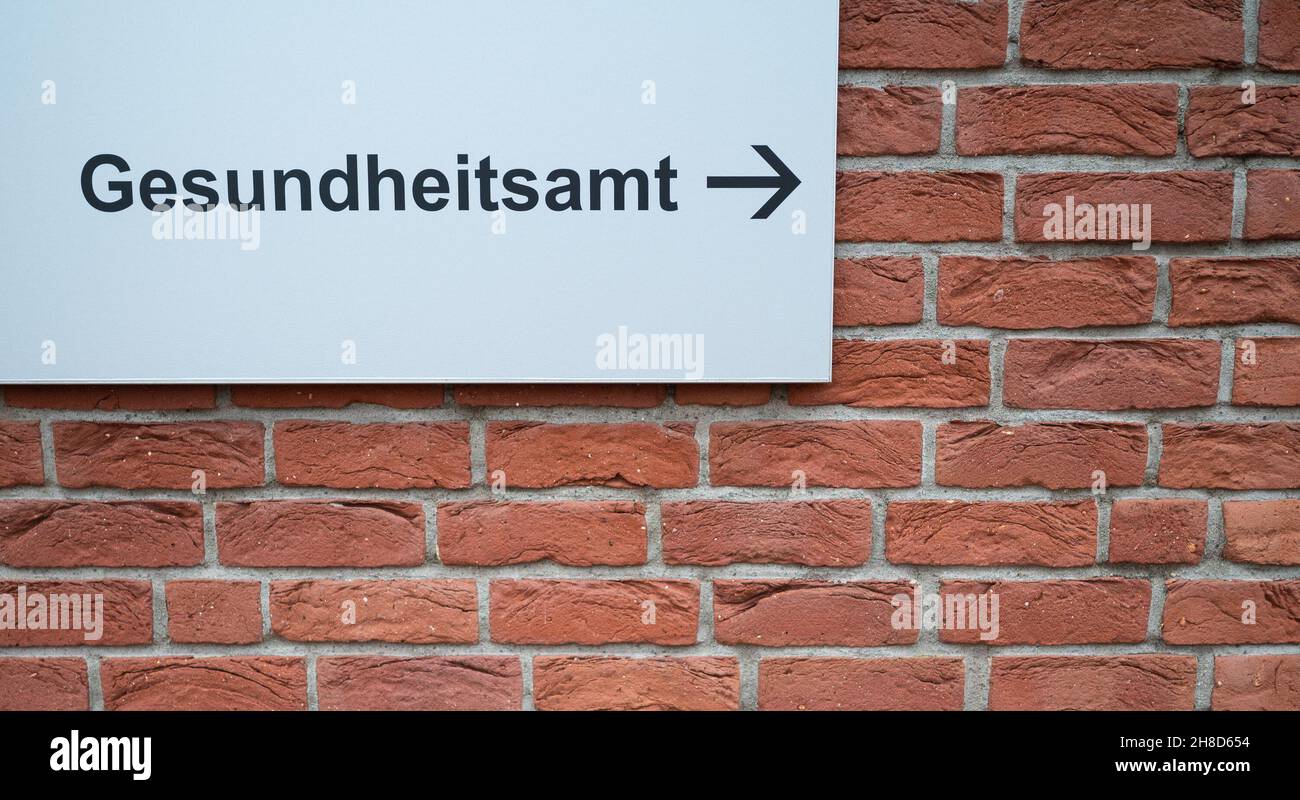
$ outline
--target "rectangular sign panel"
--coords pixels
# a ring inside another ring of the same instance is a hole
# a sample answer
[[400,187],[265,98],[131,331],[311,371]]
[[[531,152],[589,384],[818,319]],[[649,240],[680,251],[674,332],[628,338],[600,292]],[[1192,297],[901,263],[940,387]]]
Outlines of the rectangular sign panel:
[[0,7],[0,163],[5,191],[0,192],[0,382],[465,382],[822,381],[830,379],[838,3],[833,0],[527,0],[395,2],[233,2],[170,4],[28,1]]

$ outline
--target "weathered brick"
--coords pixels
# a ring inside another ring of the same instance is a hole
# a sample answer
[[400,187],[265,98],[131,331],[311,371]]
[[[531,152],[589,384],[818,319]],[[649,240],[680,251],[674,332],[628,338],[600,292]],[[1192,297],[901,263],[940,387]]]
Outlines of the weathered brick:
[[938,318],[943,325],[973,325],[1008,329],[1065,328],[1112,325],[1141,325],[1152,321],[1156,286],[1156,261],[1149,257],[1109,257],[1053,261],[1041,258],[943,256],[939,261]]
[[1065,710],[1120,711],[1193,710],[1197,669],[1195,656],[1150,654],[1146,655],[1084,656],[1022,656],[993,658],[990,671],[989,710]]
[[343,408],[355,404],[381,405],[396,409],[419,409],[440,407],[443,403],[443,386],[421,384],[351,384],[304,385],[242,385],[232,387],[231,400],[237,406],[257,408]]
[[198,711],[232,710],[247,711],[307,710],[307,677],[305,660],[297,657],[253,656],[209,658],[175,657],[105,659],[100,667],[105,709],[109,710]]
[[794,406],[840,404],[857,407],[903,407],[948,408],[988,405],[990,391],[989,346],[986,340],[859,340],[837,339],[832,341],[832,381],[824,384],[796,384],[789,388],[789,403]]
[[[15,614],[13,626],[0,627],[0,647],[20,646],[117,646],[147,644],[153,641],[153,605],[151,584],[147,581],[118,580],[80,581],[37,580],[33,581],[1,580],[0,595],[10,596]],[[24,628],[17,628],[17,620],[25,608]]]
[[276,636],[292,641],[311,642],[384,642],[426,644],[478,642],[478,628],[476,585],[473,580],[288,580],[272,582],[270,592],[271,629]]
[[918,242],[999,241],[1002,237],[1003,177],[996,173],[966,172],[891,172],[855,171],[838,173],[836,184],[836,239],[849,242]]
[[1247,171],[1246,209],[1243,238],[1250,240],[1300,240],[1300,170],[1266,169]]
[[1008,344],[1004,364],[1003,401],[1007,406],[1025,408],[1067,408],[1097,410],[1155,409],[1212,406],[1217,402],[1221,347],[1218,340],[1147,339],[1141,340],[1098,339],[1012,339]]
[[[1227,242],[1232,236],[1233,175],[1229,172],[1189,171],[1163,172],[1059,172],[1021,175],[1017,180],[1015,203],[1015,239],[1022,242],[1067,241],[1066,236],[1073,232],[1076,241],[1091,242],[1093,237],[1107,240],[1119,244],[1140,240],[1138,228],[1145,228],[1145,214],[1139,212],[1144,224],[1136,225],[1137,218],[1132,215],[1133,206],[1150,205],[1150,241],[1172,243]],[[1065,209],[1072,201],[1077,220],[1058,231],[1048,225],[1056,218],[1052,205]],[[1096,211],[1095,227],[1090,231],[1083,227],[1078,217],[1080,206],[1092,206]],[[1115,207],[1115,215],[1096,208],[1101,206]],[[1129,218],[1129,226],[1123,224],[1125,211]]]
[[44,470],[42,456],[40,427],[38,422],[25,422],[0,420],[0,488],[24,485],[39,485],[44,483]]
[[1171,259],[1169,269],[1173,295],[1169,321],[1170,326],[1182,326],[1274,322],[1300,323],[1300,258],[1248,258],[1180,259]]
[[1257,62],[1260,66],[1279,71],[1300,71],[1300,5],[1291,0],[1260,0],[1258,21],[1259,33]]
[[522,672],[518,656],[450,656],[410,657],[376,656],[327,656],[318,659],[318,695],[320,710],[392,711],[498,711],[519,710],[522,703]]
[[423,563],[425,550],[424,514],[419,503],[372,501],[257,501],[245,503],[218,503],[216,509],[216,532],[220,562],[230,566],[265,567],[411,566]]
[[1232,400],[1234,405],[1257,406],[1300,406],[1300,337],[1254,337],[1247,339],[1239,339],[1236,343],[1236,357],[1233,377]]
[[1026,64],[1058,69],[1104,69],[1133,70],[1159,68],[1229,67],[1241,65],[1245,53],[1241,0],[1146,0],[1138,4],[1129,0],[1027,0],[1022,15],[1020,33],[1021,59]]
[[739,709],[740,677],[738,659],[725,657],[657,658],[628,658],[597,656],[539,656],[533,659],[533,690],[535,707],[539,710],[575,711],[587,710],[692,711],[724,711]]
[[172,641],[183,643],[250,644],[262,641],[261,584],[255,581],[188,580],[168,582],[165,587],[168,619],[168,636]]
[[1006,0],[985,0],[975,3],[958,0],[843,0],[840,9],[840,66],[844,69],[942,69],[995,67],[1004,64],[1008,34]]
[[911,658],[887,659],[819,658],[764,658],[759,664],[759,710],[779,710],[848,711],[959,710],[963,707],[965,676],[962,658]]
[[84,502],[57,500],[0,500],[0,563],[17,567],[75,567],[80,566],[143,567],[193,566],[202,563],[204,552],[202,510],[198,503],[166,501],[140,502]]
[[1188,152],[1195,157],[1268,155],[1300,157],[1300,87],[1258,85],[1254,90],[1253,103],[1241,85],[1225,86],[1200,86],[1191,88],[1185,124]]
[[709,431],[710,482],[715,485],[764,486],[790,486],[801,481],[807,485],[857,488],[916,486],[920,479],[921,457],[921,426],[915,421],[886,421],[837,421],[815,422],[769,421],[713,423]]
[[915,643],[919,634],[915,628],[896,629],[890,622],[895,608],[892,602],[899,595],[910,595],[914,585],[906,582],[834,582],[803,580],[716,580],[714,584],[714,637],[721,644],[773,646],[835,646],[864,647]]
[[1178,488],[1267,489],[1300,488],[1300,421],[1253,424],[1163,424],[1163,449],[1160,461],[1158,482],[1162,486]]
[[1209,512],[1204,500],[1163,499],[1122,499],[1114,502],[1111,509],[1109,559],[1113,563],[1174,564],[1198,564],[1204,554]]
[[1241,580],[1168,580],[1162,626],[1165,643],[1180,645],[1233,644],[1300,644],[1300,580],[1255,581]]
[[9,658],[0,658],[0,711],[86,711],[90,709],[87,665],[83,658]]
[[1095,563],[1097,512],[1095,502],[968,502],[935,500],[891,502],[888,507],[885,527],[887,560],[897,564],[967,565],[973,566],[1024,565],[1075,567]]
[[958,94],[956,147],[959,155],[1035,154],[1080,154],[1174,156],[1178,137],[1178,87],[1173,84],[1122,84],[995,86],[963,88]]
[[941,425],[936,434],[936,481],[939,485],[978,488],[1028,486],[1040,486],[1050,489],[1089,488],[1101,481],[1110,486],[1133,486],[1141,484],[1145,476],[1147,437],[1144,425],[1124,423],[1074,422],[1028,423],[1017,427],[982,421],[959,421]]
[[575,644],[594,645],[631,642],[666,645],[687,645],[696,643],[699,611],[699,585],[693,581],[651,580],[528,580],[492,580],[490,588],[490,624],[492,642],[517,644]]
[[939,148],[943,109],[939,88],[888,86],[881,88],[858,86],[840,86],[838,97],[838,154],[848,156],[910,155],[937,153]]
[[605,502],[564,502],[542,503],[472,501],[440,504],[437,510],[437,537],[439,558],[444,564],[494,566],[550,561],[571,566],[611,565],[616,566],[641,564],[646,562],[648,541],[644,509],[640,503],[615,501]]
[[920,257],[876,257],[866,258],[836,259],[834,275],[834,325],[843,327],[868,325],[872,326],[916,323],[922,320],[924,295],[924,274]]
[[1300,711],[1300,655],[1215,655],[1214,686],[1211,703],[1212,710],[1239,711]]
[[870,558],[872,530],[872,506],[870,500],[837,500],[790,502],[738,502],[715,500],[663,502],[661,510],[663,560],[667,563],[718,566],[736,563],[785,563],[809,566],[851,566],[865,563]]
[[1237,562],[1280,565],[1300,565],[1300,498],[1268,501],[1225,501],[1222,506],[1225,537],[1223,558]]
[[274,430],[276,479],[280,484],[348,489],[466,488],[471,484],[469,425],[462,422],[433,423],[429,422],[359,424],[332,421],[290,420],[275,423]]
[[536,422],[488,422],[486,434],[487,470],[491,473],[501,469],[507,486],[538,488],[571,485],[600,485],[624,488],[646,486],[656,488],[686,488],[698,483],[699,456],[692,423],[555,424]]
[[263,428],[259,422],[210,422],[137,424],[129,423],[53,422],[56,468],[60,485],[72,488],[102,486],[129,489],[191,489],[201,477],[208,489],[260,486],[264,483]]
[[5,403],[11,407],[84,411],[167,411],[211,409],[216,405],[215,387],[200,385],[179,385],[159,386],[137,385],[34,385],[18,386],[7,386],[4,391]]
[[[963,627],[944,627],[939,632],[940,641],[972,644],[981,643],[994,646],[1023,644],[1043,645],[1139,643],[1146,640],[1152,588],[1147,580],[1114,577],[1077,580],[1011,581],[944,581],[940,590],[945,599],[945,609],[952,596],[953,607],[965,609],[965,620],[956,619]],[[998,611],[994,617],[991,599],[986,601],[987,615],[977,613],[979,595],[997,595]],[[983,625],[989,617],[996,620],[996,630]]]

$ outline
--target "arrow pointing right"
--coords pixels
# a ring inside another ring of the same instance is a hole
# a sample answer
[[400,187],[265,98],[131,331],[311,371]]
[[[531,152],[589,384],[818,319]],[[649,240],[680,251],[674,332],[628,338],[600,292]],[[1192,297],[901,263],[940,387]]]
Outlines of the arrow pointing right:
[[774,153],[771,148],[765,145],[752,145],[753,148],[777,174],[770,176],[743,177],[729,176],[707,176],[706,188],[772,188],[776,190],[764,205],[753,215],[751,219],[766,219],[802,182]]

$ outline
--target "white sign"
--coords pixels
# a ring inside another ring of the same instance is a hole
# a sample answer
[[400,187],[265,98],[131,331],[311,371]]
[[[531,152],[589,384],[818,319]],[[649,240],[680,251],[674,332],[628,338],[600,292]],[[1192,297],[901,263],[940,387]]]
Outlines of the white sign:
[[201,382],[823,381],[830,379],[838,2],[827,0],[384,2],[235,2],[171,5],[21,1],[0,5],[0,164],[6,190],[0,194],[0,383]]

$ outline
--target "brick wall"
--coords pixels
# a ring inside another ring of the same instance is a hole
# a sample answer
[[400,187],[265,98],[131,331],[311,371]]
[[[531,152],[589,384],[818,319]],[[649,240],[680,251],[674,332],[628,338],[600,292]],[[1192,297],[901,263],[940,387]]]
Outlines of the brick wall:
[[[0,708],[759,708],[763,709],[1300,708],[1300,132],[1300,4],[1293,0],[846,0],[842,3],[834,380],[825,386],[595,386],[5,387],[0,412],[0,593],[86,593],[104,597],[103,631],[90,643],[81,631],[0,629]],[[1043,209],[1070,196],[1078,203],[1151,204],[1151,248],[1045,236]],[[917,590],[921,596],[998,596],[1001,624],[990,642],[973,630],[898,627],[893,597]]]

